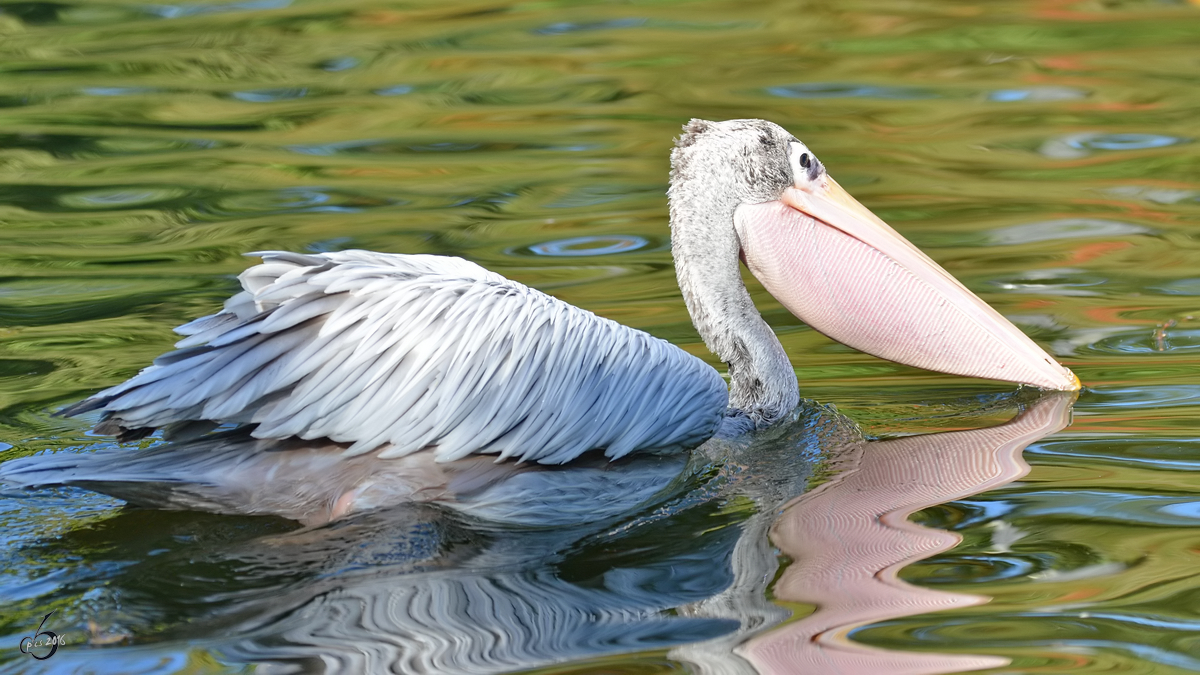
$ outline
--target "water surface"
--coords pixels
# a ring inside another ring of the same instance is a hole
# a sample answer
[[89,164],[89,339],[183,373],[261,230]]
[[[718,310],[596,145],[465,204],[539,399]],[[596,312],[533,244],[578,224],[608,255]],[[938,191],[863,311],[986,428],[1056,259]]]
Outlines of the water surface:
[[[1200,421],[1200,125],[1200,4],[1168,0],[943,2],[545,2],[266,0],[166,4],[88,1],[0,3],[0,459],[103,449],[112,442],[87,434],[89,420],[51,418],[53,410],[130,376],[174,341],[170,328],[221,306],[251,250],[373,250],[460,255],[598,313],[671,341],[718,366],[692,329],[673,279],[666,218],[667,151],[687,118],[767,117],[804,139],[844,186],[1072,368],[1086,385],[1069,428],[1032,442],[1023,455],[1031,470],[907,503],[875,485],[874,515],[893,513],[892,530],[943,532],[920,555],[875,533],[896,587],[955,600],[890,614],[844,614],[803,569],[822,552],[788,540],[788,514],[812,513],[832,487],[862,481],[874,447],[820,429],[845,421],[822,407],[742,461],[737,453],[630,469],[629,501],[606,517],[538,528],[435,505],[408,506],[313,530],[285,519],[123,509],[120,501],[74,488],[0,491],[0,663],[16,672],[232,672],[353,667],[336,659],[371,653],[400,672],[427,667],[461,671],[616,672],[771,672],[776,646],[836,615],[838,648],[890,654],[886,672],[1192,672],[1200,670]],[[997,425],[1027,402],[1009,386],[917,371],[857,353],[808,330],[749,279],[752,295],[790,353],[805,397],[831,404],[875,440]],[[19,653],[17,644],[52,609],[51,627],[70,641],[43,663]],[[420,606],[494,608],[478,614],[361,611]],[[477,651],[420,651],[436,635],[455,635]],[[553,474],[578,490],[595,475]],[[405,620],[440,616],[423,632]]]

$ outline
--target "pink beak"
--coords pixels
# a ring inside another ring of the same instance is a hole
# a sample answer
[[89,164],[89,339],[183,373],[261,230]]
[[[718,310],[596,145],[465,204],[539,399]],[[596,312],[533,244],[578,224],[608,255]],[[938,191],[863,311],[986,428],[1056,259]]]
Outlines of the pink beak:
[[1050,390],[1079,390],[1079,380],[1012,324],[856,200],[827,175],[809,185],[788,188],[778,201],[739,206],[735,220],[746,264],[767,290],[798,318],[837,341],[870,354],[899,363],[953,374],[1023,383]]

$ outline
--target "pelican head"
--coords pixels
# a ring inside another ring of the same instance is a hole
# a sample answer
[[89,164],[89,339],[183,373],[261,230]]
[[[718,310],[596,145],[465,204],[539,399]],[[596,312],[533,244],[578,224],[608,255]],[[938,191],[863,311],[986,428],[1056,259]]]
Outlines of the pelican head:
[[809,148],[777,124],[749,119],[718,122],[693,120],[687,124],[672,154],[670,201],[672,247],[679,283],[692,319],[707,346],[730,366],[730,405],[762,425],[776,420],[799,402],[798,384],[786,353],[755,308],[740,278],[740,259],[771,294],[799,319],[839,342],[884,359],[941,372],[1022,383],[1049,390],[1077,390],[1078,379],[1008,321],[841,188]]

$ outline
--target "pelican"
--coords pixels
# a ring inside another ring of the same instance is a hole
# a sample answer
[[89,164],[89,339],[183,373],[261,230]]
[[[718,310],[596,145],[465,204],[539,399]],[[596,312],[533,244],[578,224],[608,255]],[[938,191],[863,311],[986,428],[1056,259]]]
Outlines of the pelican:
[[775,123],[745,118],[720,122],[692,120],[684,127],[671,156],[669,207],[672,248],[679,286],[694,324],[709,349],[728,365],[729,383],[703,361],[666,342],[580,309],[462,259],[430,255],[399,255],[356,250],[310,254],[269,251],[239,277],[242,288],[219,312],[176,328],[183,340],[131,379],[61,411],[66,416],[100,410],[96,431],[134,440],[162,427],[166,436],[196,435],[222,424],[253,425],[252,436],[262,439],[327,439],[346,445],[342,454],[397,458],[426,450],[442,463],[478,453],[547,464],[565,463],[595,449],[614,460],[634,452],[664,452],[695,447],[716,434],[734,434],[773,424],[799,404],[799,387],[788,356],[753,304],[740,276],[740,260],[788,310],[815,329],[851,347],[896,362],[949,373],[1022,383],[1049,390],[1078,390],[1080,381],[1020,331],[842,189],[808,147]]

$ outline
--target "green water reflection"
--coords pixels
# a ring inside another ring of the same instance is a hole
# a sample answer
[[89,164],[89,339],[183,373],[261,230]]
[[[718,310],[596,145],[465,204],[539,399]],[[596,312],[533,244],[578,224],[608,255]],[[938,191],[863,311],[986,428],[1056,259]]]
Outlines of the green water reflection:
[[[48,449],[87,449],[107,442],[86,433],[87,421],[52,418],[51,411],[132,374],[173,342],[171,327],[214,310],[235,287],[245,251],[363,249],[460,255],[600,314],[670,340],[714,364],[683,311],[666,243],[666,154],[687,118],[766,117],[808,142],[839,182],[1071,367],[1087,386],[1070,428],[1029,448],[1032,472],[1017,484],[920,512],[916,521],[963,535],[962,545],[904,569],[909,582],[994,598],[989,604],[865,625],[853,638],[892,649],[997,655],[1013,660],[1004,672],[1192,672],[1200,670],[1200,447],[1200,51],[1200,3],[1166,0],[728,2],[547,0],[534,2],[326,0],[155,3],[0,1],[0,439],[5,459]],[[116,516],[118,502],[73,489],[35,494],[0,492],[3,569],[0,658],[13,667],[32,668],[14,648],[32,618],[57,607],[65,628],[120,606],[107,628],[140,643],[169,640],[182,617],[165,582],[113,600],[98,581],[173,535],[244,541],[290,528],[287,524],[147,513]],[[870,434],[885,436],[970,426],[980,420],[945,402],[1010,388],[922,372],[858,354],[808,330],[749,278],[752,295],[792,357],[805,396],[836,404]],[[624,655],[585,658],[552,672],[667,672],[683,668],[663,651],[627,649]],[[161,672],[239,672],[243,665],[217,660],[202,644],[179,641]],[[147,533],[143,545],[102,533],[116,519]],[[238,571],[208,569],[217,586]]]

